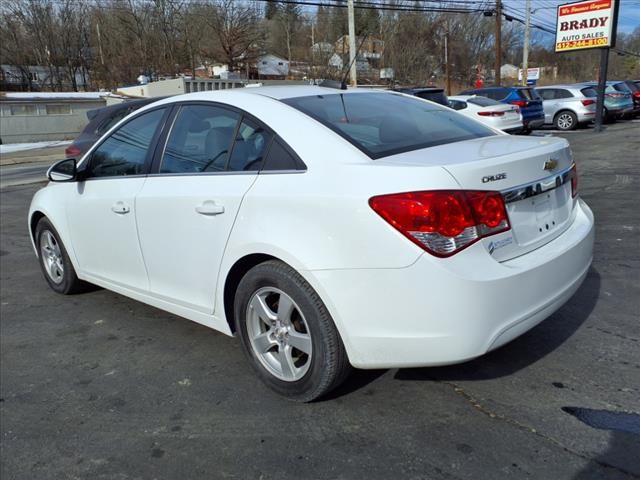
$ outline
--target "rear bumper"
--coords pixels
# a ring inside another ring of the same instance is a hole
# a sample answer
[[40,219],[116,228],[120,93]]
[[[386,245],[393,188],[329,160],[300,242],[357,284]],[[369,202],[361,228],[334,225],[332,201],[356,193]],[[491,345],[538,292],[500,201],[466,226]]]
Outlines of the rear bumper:
[[573,223],[562,235],[535,251],[503,263],[494,260],[481,242],[448,259],[437,259],[424,253],[412,266],[401,269],[374,269],[307,271],[306,276],[325,301],[342,336],[351,363],[357,368],[386,368],[432,366],[457,363],[477,357],[512,340],[545,319],[563,305],[579,287],[586,275],[592,260],[594,222],[592,213],[584,202],[578,201]]
[[523,119],[523,124],[525,128],[529,128],[530,129],[542,127],[544,124],[544,116],[540,118],[527,119]]

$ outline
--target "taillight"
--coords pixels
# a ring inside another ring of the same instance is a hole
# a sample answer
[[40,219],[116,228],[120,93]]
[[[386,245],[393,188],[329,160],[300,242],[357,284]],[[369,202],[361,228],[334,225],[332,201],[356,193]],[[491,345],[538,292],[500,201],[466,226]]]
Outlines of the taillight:
[[480,111],[476,113],[481,116],[495,117],[499,117],[504,116],[505,113],[504,112],[496,111]]
[[640,99],[640,90],[633,92],[633,97],[638,98]]
[[76,158],[80,156],[81,154],[81,150],[77,147],[73,145],[71,145],[65,149],[65,154],[67,158]]
[[502,195],[498,192],[478,191],[445,190],[402,193],[371,197],[369,204],[373,210],[410,240],[428,252],[439,257],[448,257],[469,246],[484,237],[499,233],[510,229],[509,223]]
[[581,100],[581,103],[585,106],[591,105],[597,103],[593,100],[588,99],[586,100]]
[[525,108],[528,104],[528,102],[520,100],[516,100],[511,102],[510,103],[517,106],[521,108]]
[[578,177],[576,164],[574,163],[571,168],[570,170],[571,190],[572,194],[572,198],[576,198],[578,191]]

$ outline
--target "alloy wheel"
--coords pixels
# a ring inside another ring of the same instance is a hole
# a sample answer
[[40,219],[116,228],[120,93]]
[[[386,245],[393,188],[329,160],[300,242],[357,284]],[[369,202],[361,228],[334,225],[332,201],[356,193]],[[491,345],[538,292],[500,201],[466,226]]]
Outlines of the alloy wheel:
[[312,352],[312,341],[309,327],[299,307],[291,297],[282,291],[274,287],[263,287],[255,292],[250,299],[246,315],[246,326],[251,348],[259,361],[270,374],[283,381],[292,382],[300,380],[308,371],[311,364]]
[[558,116],[557,123],[559,129],[564,130],[568,130],[572,128],[574,123],[574,121],[572,115],[568,113],[564,113]]
[[42,232],[40,239],[40,246],[41,260],[43,263],[45,272],[54,283],[59,284],[64,280],[64,264],[63,257],[60,246],[55,236],[48,229]]

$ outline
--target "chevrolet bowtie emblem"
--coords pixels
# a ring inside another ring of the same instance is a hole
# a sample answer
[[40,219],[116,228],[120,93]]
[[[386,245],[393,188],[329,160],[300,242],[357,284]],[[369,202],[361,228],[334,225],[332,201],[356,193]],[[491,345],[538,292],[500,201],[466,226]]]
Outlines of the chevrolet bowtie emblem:
[[544,163],[543,169],[545,170],[552,171],[556,169],[558,165],[558,161],[554,159],[550,159]]

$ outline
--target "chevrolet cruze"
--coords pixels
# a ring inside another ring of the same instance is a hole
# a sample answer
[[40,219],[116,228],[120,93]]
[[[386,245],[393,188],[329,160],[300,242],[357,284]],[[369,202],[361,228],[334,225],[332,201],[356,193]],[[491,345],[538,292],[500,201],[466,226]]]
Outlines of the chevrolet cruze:
[[293,86],[196,93],[165,99],[139,109],[111,128],[82,158],[64,160],[49,168],[50,183],[34,195],[28,217],[29,231],[46,281],[56,293],[71,294],[92,283],[237,337],[257,374],[271,389],[298,401],[313,401],[345,380],[351,368],[417,367],[457,363],[477,357],[512,340],[549,316],[568,300],[586,276],[592,257],[594,215],[578,195],[576,167],[566,140],[550,137],[512,137],[440,105],[396,92],[328,89],[317,87]]

